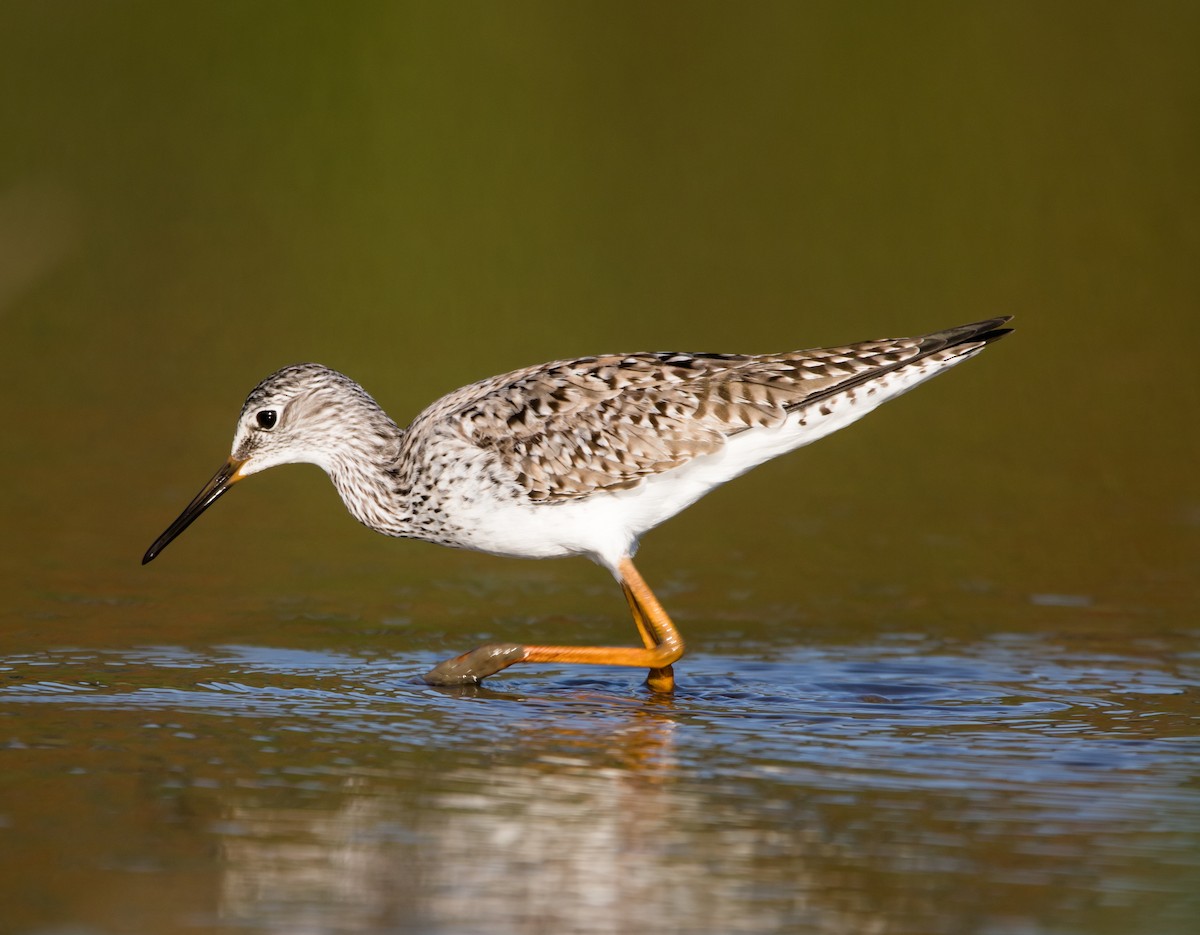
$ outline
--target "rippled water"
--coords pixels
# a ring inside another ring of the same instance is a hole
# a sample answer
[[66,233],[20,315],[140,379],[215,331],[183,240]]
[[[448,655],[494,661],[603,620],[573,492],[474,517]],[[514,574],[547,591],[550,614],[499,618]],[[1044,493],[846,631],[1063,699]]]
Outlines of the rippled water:
[[[519,672],[475,690],[436,690],[418,682],[434,655],[396,660],[230,644],[202,652],[167,646],[124,651],[55,650],[0,659],[0,721],[6,781],[24,802],[8,799],[0,835],[41,828],[56,859],[112,878],[100,911],[58,894],[62,921],[90,915],[97,931],[236,929],[269,932],[629,932],[661,920],[684,932],[1188,932],[1200,908],[1200,765],[1196,743],[1198,656],[1163,643],[1142,658],[1068,652],[1037,636],[957,644],[903,634],[868,646],[793,650],[752,658],[699,653],[681,663],[681,688],[672,699],[646,695],[633,674],[611,669]],[[41,896],[58,885],[38,879],[8,910],[18,920],[36,918]],[[99,803],[104,819],[80,831],[78,812]],[[146,892],[163,886],[175,896],[158,904]]]

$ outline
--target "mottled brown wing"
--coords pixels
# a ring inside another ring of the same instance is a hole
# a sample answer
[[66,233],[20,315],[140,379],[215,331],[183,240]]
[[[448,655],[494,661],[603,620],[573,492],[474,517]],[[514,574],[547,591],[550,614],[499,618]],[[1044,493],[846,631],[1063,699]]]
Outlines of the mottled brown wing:
[[478,447],[493,451],[535,501],[581,498],[600,490],[633,487],[646,476],[673,469],[700,455],[718,452],[728,436],[750,429],[780,424],[791,411],[942,349],[980,324],[918,338],[872,341],[848,346],[760,356],[672,353],[646,353],[561,361],[508,374],[464,389],[453,407],[441,416],[456,422],[463,436]]
[[600,489],[617,489],[635,485],[642,477],[674,468],[698,455],[718,450],[723,443],[722,423],[697,417],[701,398],[706,392],[706,381],[698,377],[701,368],[690,368],[684,355],[637,354],[560,362],[524,375],[494,390],[461,414],[464,431],[476,446],[494,451],[535,501],[582,497]]
[[675,468],[697,456],[719,451],[727,436],[752,427],[779,424],[790,407],[801,405],[806,397],[840,383],[860,368],[851,366],[852,357],[839,354],[836,362],[815,355],[796,359],[677,354],[640,354],[561,362],[520,375],[494,389],[457,414],[463,432],[474,445],[494,452],[535,501],[577,498],[601,490],[634,487],[643,477]]

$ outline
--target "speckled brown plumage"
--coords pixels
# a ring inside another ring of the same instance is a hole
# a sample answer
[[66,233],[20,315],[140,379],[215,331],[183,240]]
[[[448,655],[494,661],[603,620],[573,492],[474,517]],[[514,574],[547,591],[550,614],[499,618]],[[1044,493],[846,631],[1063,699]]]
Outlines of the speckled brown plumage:
[[659,352],[579,358],[535,366],[469,385],[439,400],[416,419],[408,432],[414,437],[442,422],[454,425],[465,440],[493,455],[535,502],[586,497],[598,491],[630,488],[647,476],[672,470],[698,456],[718,452],[728,437],[750,429],[781,425],[788,413],[842,392],[851,394],[867,380],[925,360],[938,364],[938,353],[964,354],[1003,334],[1004,317],[922,337],[869,341],[846,346],[758,356]]
[[920,336],[769,355],[650,353],[579,358],[534,366],[472,384],[440,398],[402,430],[355,381],[319,364],[297,364],[270,375],[250,393],[242,409],[229,460],[145,554],[147,563],[237,480],[279,464],[308,461],[325,469],[354,518],[381,533],[509,556],[534,558],[586,555],[608,568],[621,583],[645,648],[490,645],[441,664],[425,676],[434,684],[473,683],[517,661],[578,662],[646,666],[649,686],[662,692],[674,686],[671,664],[683,653],[683,641],[632,563],[640,536],[713,489],[759,464],[845,427],[881,404],[971,356],[1008,332],[1005,317]]

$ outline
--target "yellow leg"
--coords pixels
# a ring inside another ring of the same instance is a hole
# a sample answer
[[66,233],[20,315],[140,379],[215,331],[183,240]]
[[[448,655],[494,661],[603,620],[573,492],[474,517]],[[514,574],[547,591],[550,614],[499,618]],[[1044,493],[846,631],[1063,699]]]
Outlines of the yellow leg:
[[682,656],[684,649],[683,641],[667,614],[627,556],[618,565],[621,584],[645,648],[618,647],[524,645],[508,643],[486,645],[440,664],[424,676],[426,683],[438,685],[473,684],[517,662],[560,662],[578,664],[606,664],[649,668],[647,684],[653,691],[668,692],[675,688],[671,664]]
[[[642,638],[645,648],[649,650],[655,649],[660,643],[647,621],[637,597],[630,583],[630,578],[635,577],[660,613],[674,639],[679,642],[681,655],[683,646],[678,633],[653,594],[637,572],[630,560],[626,558],[621,569],[623,577],[621,583],[635,623]],[[670,664],[659,668],[650,668],[645,683],[653,691],[663,693],[673,692],[675,685],[673,668]]]

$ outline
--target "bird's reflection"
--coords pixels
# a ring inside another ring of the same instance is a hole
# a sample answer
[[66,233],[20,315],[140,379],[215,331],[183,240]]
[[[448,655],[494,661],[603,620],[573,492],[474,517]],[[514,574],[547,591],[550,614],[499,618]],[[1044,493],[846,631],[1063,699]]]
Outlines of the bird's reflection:
[[[653,698],[615,714],[610,709],[600,724],[577,718],[519,728],[519,762],[510,757],[488,766],[472,765],[434,774],[346,777],[333,807],[321,810],[233,804],[226,810],[221,915],[226,920],[252,919],[274,931],[302,932],[337,917],[343,929],[369,931],[385,920],[390,924],[433,924],[454,931],[505,931],[536,923],[537,931],[624,931],[663,901],[662,863],[681,844],[679,825],[700,808],[692,795],[673,787],[673,721],[670,700]],[[453,690],[467,699],[514,700],[518,695],[479,688]]]
[[[757,932],[793,931],[799,919],[810,932],[884,931],[866,879],[854,869],[864,842],[858,834],[830,837],[821,805],[800,799],[746,800],[766,790],[748,773],[744,780],[698,781],[695,765],[681,769],[676,746],[685,715],[670,698],[619,699],[592,686],[576,686],[555,698],[485,689],[454,689],[464,703],[520,702],[517,720],[496,718],[494,751],[476,737],[470,755],[444,767],[445,747],[429,751],[430,763],[415,769],[411,758],[393,772],[348,769],[336,790],[320,799],[320,808],[264,806],[248,796],[228,801],[219,915],[224,921],[281,933],[406,931],[622,933],[660,927],[672,931]],[[553,704],[556,717],[539,716]]]

